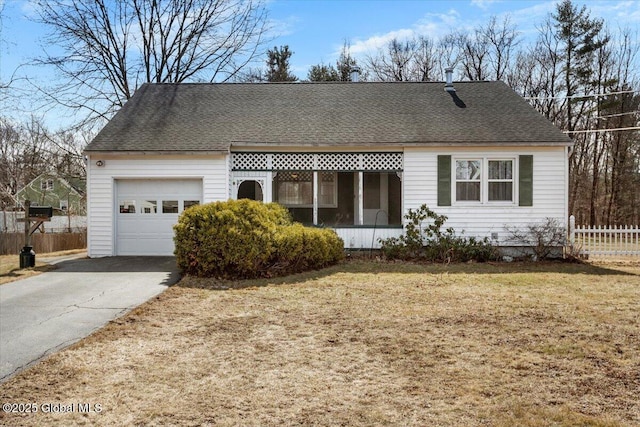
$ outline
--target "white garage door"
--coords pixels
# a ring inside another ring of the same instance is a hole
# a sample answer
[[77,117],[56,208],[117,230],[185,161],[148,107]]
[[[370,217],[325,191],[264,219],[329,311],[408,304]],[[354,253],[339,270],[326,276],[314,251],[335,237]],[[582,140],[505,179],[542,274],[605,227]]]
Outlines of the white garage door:
[[202,180],[116,180],[116,255],[173,255],[174,248],[173,235],[173,225],[177,223],[179,213],[189,206],[201,203],[202,195]]

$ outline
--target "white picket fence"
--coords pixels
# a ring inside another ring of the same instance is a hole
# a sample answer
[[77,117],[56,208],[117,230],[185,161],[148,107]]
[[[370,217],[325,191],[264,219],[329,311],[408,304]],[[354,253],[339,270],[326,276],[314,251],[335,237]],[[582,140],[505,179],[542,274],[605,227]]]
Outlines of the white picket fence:
[[595,227],[579,226],[575,226],[575,218],[572,214],[570,217],[570,223],[569,238],[571,246],[578,256],[591,257],[640,256],[640,226],[614,226],[610,227],[600,226]]

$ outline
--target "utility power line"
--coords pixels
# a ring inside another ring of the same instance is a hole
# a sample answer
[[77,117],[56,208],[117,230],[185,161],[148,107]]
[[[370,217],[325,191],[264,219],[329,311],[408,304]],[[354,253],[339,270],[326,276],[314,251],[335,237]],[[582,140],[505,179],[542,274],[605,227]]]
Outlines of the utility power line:
[[629,112],[614,114],[607,115],[595,117],[595,119],[604,119],[629,115],[640,114],[640,111],[633,111]]
[[566,134],[583,133],[595,133],[606,132],[621,131],[640,130],[640,127],[627,127],[625,128],[603,129],[584,130],[564,131],[562,132]]
[[563,96],[559,97],[548,97],[544,96],[536,97],[524,97],[524,99],[529,100],[546,100],[563,99],[561,100],[568,99],[584,98],[599,97],[603,97],[613,95],[631,93],[635,93],[639,91],[635,90],[629,90],[627,91],[621,91],[605,93],[598,94],[582,95]]

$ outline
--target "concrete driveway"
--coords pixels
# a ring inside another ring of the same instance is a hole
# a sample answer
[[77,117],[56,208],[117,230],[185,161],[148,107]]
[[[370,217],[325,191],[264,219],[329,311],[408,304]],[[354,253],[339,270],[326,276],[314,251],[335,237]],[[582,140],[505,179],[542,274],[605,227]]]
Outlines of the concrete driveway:
[[113,257],[111,258],[65,260],[58,263],[56,270],[0,286],[0,383],[16,373],[46,356],[76,342],[160,293],[180,278],[174,257]]

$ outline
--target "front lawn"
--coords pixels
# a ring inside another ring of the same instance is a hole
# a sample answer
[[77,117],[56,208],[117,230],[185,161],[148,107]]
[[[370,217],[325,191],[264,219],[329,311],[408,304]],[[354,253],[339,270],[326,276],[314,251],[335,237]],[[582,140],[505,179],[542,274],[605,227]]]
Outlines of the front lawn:
[[[607,426],[640,425],[640,265],[600,266],[562,263],[421,265],[352,261],[321,271],[281,279],[229,282],[186,278],[161,295],[74,346],[51,357],[1,385],[1,403],[33,403],[46,410],[55,402],[75,410],[64,413],[0,414],[0,425],[60,425],[83,424],[112,425],[384,425]],[[100,405],[100,412],[79,413],[80,404]]]

